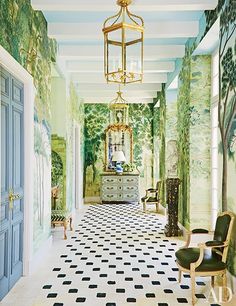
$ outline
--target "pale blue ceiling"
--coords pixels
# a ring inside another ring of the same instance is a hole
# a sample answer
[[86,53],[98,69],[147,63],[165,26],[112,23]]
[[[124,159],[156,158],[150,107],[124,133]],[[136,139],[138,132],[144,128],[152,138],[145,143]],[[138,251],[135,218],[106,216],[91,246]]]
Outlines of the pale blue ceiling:
[[[188,38],[169,38],[151,39],[145,38],[145,45],[178,45],[185,44]],[[95,46],[102,45],[102,47],[104,43],[102,39],[101,41],[101,38],[96,39],[90,40],[92,39],[81,39],[75,40],[77,39],[69,40],[65,40],[57,39],[58,42],[63,45],[97,45]]]
[[[74,12],[68,11],[70,12],[60,12],[55,11],[51,12],[43,12],[48,22],[66,22],[70,23],[77,22],[100,22],[102,26],[105,19],[113,14],[115,12]],[[189,11],[187,12],[161,12],[155,13],[157,12],[149,13],[145,12],[141,14],[140,13],[137,15],[141,15],[146,22],[165,21],[198,21],[204,12],[200,11],[195,11],[193,12]],[[132,11],[134,13],[136,12]]]

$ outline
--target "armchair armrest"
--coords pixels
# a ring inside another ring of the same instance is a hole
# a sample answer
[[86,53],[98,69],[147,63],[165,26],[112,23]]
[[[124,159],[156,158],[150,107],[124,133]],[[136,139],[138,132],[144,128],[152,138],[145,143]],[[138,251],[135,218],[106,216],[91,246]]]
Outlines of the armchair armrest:
[[182,247],[185,248],[189,247],[191,241],[191,237],[192,235],[207,234],[213,235],[214,233],[214,231],[207,231],[209,230],[198,228],[200,229],[193,229],[192,231],[188,231],[186,235],[187,235],[187,239],[186,244]]
[[190,232],[193,234],[204,234],[209,233],[209,231],[205,229],[197,228],[198,229],[194,229]]
[[226,242],[214,240],[210,241],[208,241],[204,243],[200,243],[198,246],[201,248],[208,249],[206,248],[225,247],[229,244]]
[[[199,258],[194,262],[190,264],[190,268],[193,272],[198,266],[200,266],[204,258],[204,256],[205,250],[211,248],[209,249],[215,248],[224,247],[228,246],[228,242],[225,242],[213,240],[212,241],[208,241],[205,243],[199,243],[198,246],[200,250]],[[226,258],[222,258],[223,262],[227,261],[226,260]]]
[[153,192],[157,192],[159,190],[152,188],[150,188],[145,191]]

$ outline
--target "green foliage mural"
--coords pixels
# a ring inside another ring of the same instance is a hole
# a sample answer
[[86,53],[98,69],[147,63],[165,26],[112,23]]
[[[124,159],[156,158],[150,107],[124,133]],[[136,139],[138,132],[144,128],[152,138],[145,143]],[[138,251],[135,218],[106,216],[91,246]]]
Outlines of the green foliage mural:
[[50,65],[52,61],[55,61],[56,47],[55,42],[47,38],[47,26],[45,18],[41,12],[33,10],[30,4],[30,0],[1,0],[0,5],[0,19],[1,23],[0,32],[0,44],[34,77],[34,84],[37,90],[37,100],[35,101],[35,105],[40,122],[43,119],[49,120],[50,83],[51,71]]
[[[211,202],[210,193],[211,184],[210,183],[210,146],[211,142],[210,121],[210,104],[211,82],[211,60],[210,56],[192,56],[194,45],[186,47],[186,50],[181,71],[179,75],[179,87],[177,103],[177,125],[178,163],[178,175],[181,180],[179,202],[179,219],[182,224],[188,228],[195,225],[201,213],[209,211]],[[201,218],[202,226],[208,226],[210,218],[205,214],[206,218]],[[201,190],[201,195],[200,197],[196,190]]]
[[166,103],[165,88],[163,84],[161,92],[157,93],[157,97],[156,100],[159,101],[158,115],[156,119],[158,120],[157,122],[158,128],[159,146],[160,144],[159,151],[159,180],[161,180],[162,181],[160,198],[161,199],[161,203],[164,207],[165,205],[165,188],[166,170],[165,166],[166,154]]
[[84,138],[84,144],[85,148],[84,155],[84,193],[86,197],[92,197],[99,196],[100,192],[100,175],[104,170],[104,160],[105,140],[105,136],[104,132],[105,128],[109,125],[109,110],[106,104],[85,104],[85,115]]
[[[79,97],[73,82],[70,82],[69,87],[69,95],[67,99],[67,113],[66,128],[67,136],[66,140],[67,144],[67,179],[66,183],[67,187],[67,193],[66,202],[67,210],[71,211],[73,206],[75,202],[75,197],[74,199],[75,193],[73,187],[74,173],[73,173],[75,165],[74,164],[75,159],[73,147],[73,139],[75,131],[75,125],[80,129],[80,160],[79,164],[83,166],[84,144],[84,105],[82,101]],[[80,174],[81,178],[83,173],[82,169],[79,169]],[[78,186],[75,188],[79,188]]]
[[[219,91],[218,114],[220,137],[219,151],[222,158],[222,168],[221,189],[221,200],[222,210],[230,210],[236,213],[236,199],[235,186],[236,174],[235,151],[236,119],[236,24],[235,20],[236,12],[236,8],[235,1],[231,0],[226,0],[220,14],[220,35],[219,58]],[[229,250],[228,267],[229,271],[234,275],[236,275],[236,224],[235,224]]]
[[66,209],[66,193],[67,191],[66,186],[67,174],[66,176],[67,165],[66,160],[67,156],[66,147],[66,142],[64,138],[59,136],[55,134],[51,134],[51,144],[52,152],[51,161],[52,159],[51,166],[51,187],[56,187],[56,185],[59,189],[59,197],[55,204],[55,208],[52,202],[52,208],[55,209]]
[[54,151],[52,151],[52,157],[51,155],[52,162],[51,179],[51,185],[52,187],[56,186],[61,185],[61,181],[63,177],[63,165],[62,160],[58,153],[57,153]]
[[178,117],[177,126],[178,140],[177,138],[178,146],[178,175],[181,181],[180,189],[179,204],[179,220],[184,226],[188,226],[189,222],[189,215],[190,183],[190,175],[189,171],[190,155],[189,151],[190,137],[190,84],[191,62],[191,57],[192,51],[190,47],[186,47],[185,57],[183,59],[183,64],[182,69],[179,75],[179,80],[180,82],[178,95],[177,108]]
[[55,60],[56,50],[56,46],[55,42],[47,37],[47,26],[43,13],[34,11],[31,6],[30,0],[0,0],[0,45],[8,51],[33,77],[34,84],[36,89],[36,97],[34,103],[35,114],[34,119],[34,135],[35,141],[34,145],[35,149],[34,164],[35,162],[34,197],[34,250],[38,249],[43,240],[47,239],[50,233],[50,168],[51,160],[50,137],[50,100],[51,62]]
[[[153,104],[130,104],[129,109],[129,123],[133,130],[134,155],[134,162],[136,166],[140,172],[140,176],[142,177],[146,176],[145,171],[148,171],[145,165],[151,167],[149,175],[153,176],[152,171],[152,167],[153,161],[152,163],[153,141],[152,129],[153,111]],[[142,159],[144,158],[143,152],[146,152],[145,156],[146,160]],[[152,180],[150,183],[152,184]]]
[[[85,139],[84,160],[84,187],[85,197],[100,197],[100,174],[104,171],[105,145],[105,129],[109,124],[109,109],[107,104],[85,104],[85,122],[84,135]],[[133,130],[134,154],[134,162],[140,173],[141,187],[141,193],[143,193],[146,186],[150,187],[153,183],[153,136],[152,132],[153,112],[153,105],[151,104],[143,105],[145,104],[130,104],[129,109],[129,123]]]
[[221,13],[220,24],[220,35],[219,58],[219,74],[220,76],[218,112],[219,126],[221,138],[221,146],[223,162],[222,175],[222,210],[224,211],[228,209],[227,200],[227,191],[228,167],[227,163],[230,152],[229,147],[232,135],[232,127],[236,114],[236,41],[234,37],[234,45],[229,45],[232,37],[236,35],[236,25],[235,21],[236,11],[236,6],[234,1],[227,1]]

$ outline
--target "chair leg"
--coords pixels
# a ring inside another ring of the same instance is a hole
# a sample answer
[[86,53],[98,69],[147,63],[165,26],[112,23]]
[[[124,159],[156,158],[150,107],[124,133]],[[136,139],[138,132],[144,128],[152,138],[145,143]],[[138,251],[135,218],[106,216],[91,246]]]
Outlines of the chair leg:
[[228,290],[227,292],[227,280],[226,273],[225,271],[222,277],[223,279],[223,285],[222,283],[223,287],[223,302],[227,302],[228,297],[227,294]]
[[211,286],[214,287],[214,276],[211,276]]
[[156,212],[158,212],[159,205],[158,204],[160,203],[156,203]]
[[143,211],[146,212],[146,201],[144,201],[143,204]]
[[179,268],[179,273],[178,278],[179,284],[181,282],[182,272]]
[[67,221],[66,219],[63,223],[64,229],[64,238],[66,241],[67,237],[67,233],[66,235],[67,227]]
[[70,223],[70,231],[73,231],[72,222],[72,218],[71,216],[69,221]]
[[195,303],[195,273],[193,272],[191,272],[191,283],[192,297],[192,305],[196,304]]

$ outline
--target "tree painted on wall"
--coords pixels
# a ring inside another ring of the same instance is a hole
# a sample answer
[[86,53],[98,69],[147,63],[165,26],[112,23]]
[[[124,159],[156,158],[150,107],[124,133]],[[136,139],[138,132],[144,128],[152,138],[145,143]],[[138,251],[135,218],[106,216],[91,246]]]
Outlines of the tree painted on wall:
[[235,0],[229,0],[223,9],[220,20],[220,34],[219,57],[219,92],[218,113],[218,117],[221,140],[221,146],[223,162],[222,175],[222,210],[224,211],[228,209],[227,200],[227,174],[228,176],[227,168],[228,156],[230,153],[230,138],[232,127],[236,114],[236,58],[235,60],[236,52],[236,41],[234,45],[234,49],[230,46],[228,46],[230,40],[236,32],[236,24],[235,20],[236,12],[236,5]]
[[160,197],[162,205],[166,206],[165,205],[165,188],[166,170],[165,166],[166,154],[166,103],[165,88],[163,84],[162,89],[162,91],[157,94],[157,99],[160,103],[158,120],[159,120],[158,124],[159,128],[158,136],[160,141],[159,160],[159,177],[162,182],[161,187]]
[[183,60],[182,68],[179,75],[179,79],[180,83],[177,104],[177,111],[178,115],[177,126],[177,130],[178,136],[177,140],[178,146],[178,175],[181,181],[179,196],[179,219],[181,223],[185,226],[189,226],[189,218],[190,196],[190,122],[191,118],[190,95],[191,66],[191,55],[194,48],[187,46]]

